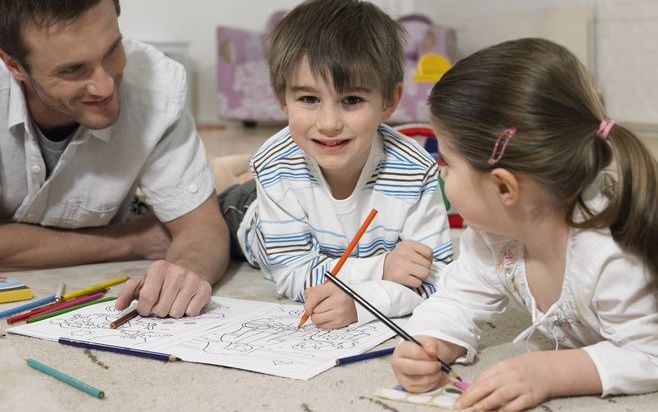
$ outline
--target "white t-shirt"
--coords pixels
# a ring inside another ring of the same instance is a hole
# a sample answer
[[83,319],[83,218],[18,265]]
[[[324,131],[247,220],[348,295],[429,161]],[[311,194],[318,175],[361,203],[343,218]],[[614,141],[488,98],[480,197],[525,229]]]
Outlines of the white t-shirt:
[[481,331],[478,324],[491,320],[504,311],[510,301],[515,302],[531,315],[532,324],[513,341],[521,343],[538,330],[561,346],[569,348],[583,348],[595,364],[602,382],[603,395],[643,393],[658,390],[658,291],[652,286],[653,276],[638,257],[626,253],[616,244],[608,230],[579,229],[571,228],[569,233],[562,291],[558,300],[543,314],[538,308],[527,284],[523,245],[516,241],[467,229],[461,236],[459,258],[445,268],[440,277],[436,293],[416,308],[407,326],[411,335],[428,335],[454,343],[467,349],[466,355],[457,361],[470,363],[475,357]]
[[159,219],[166,222],[192,211],[214,193],[214,176],[208,165],[204,148],[196,130],[193,119],[186,107],[186,76],[182,65],[168,58],[154,48],[135,41],[123,40],[127,61],[120,93],[121,109],[118,119],[112,126],[101,130],[80,129],[64,150],[55,169],[48,176],[38,140],[32,127],[21,85],[12,77],[0,62],[0,223],[18,222],[65,228],[95,227],[122,220],[127,213],[136,188],[140,188]]

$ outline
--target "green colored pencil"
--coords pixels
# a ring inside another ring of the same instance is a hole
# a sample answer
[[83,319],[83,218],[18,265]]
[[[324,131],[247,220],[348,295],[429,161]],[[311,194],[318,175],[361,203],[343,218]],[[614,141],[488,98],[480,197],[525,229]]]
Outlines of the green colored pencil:
[[95,304],[112,300],[116,299],[116,297],[103,297],[103,298],[77,305],[71,307],[48,313],[43,315],[31,317],[26,320],[26,323],[31,323],[39,321],[53,317],[65,313],[76,310],[83,307]]
[[68,384],[97,398],[104,398],[104,392],[101,390],[83,382],[71,376],[57,370],[34,359],[30,358],[26,360],[26,361],[29,366]]

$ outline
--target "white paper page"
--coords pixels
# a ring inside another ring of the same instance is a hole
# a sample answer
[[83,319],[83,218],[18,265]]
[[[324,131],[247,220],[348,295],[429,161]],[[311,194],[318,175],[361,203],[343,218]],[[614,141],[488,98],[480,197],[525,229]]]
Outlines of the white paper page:
[[308,379],[334,366],[336,359],[361,353],[392,337],[394,333],[380,322],[373,323],[359,327],[353,326],[335,330],[323,330],[315,328],[310,322],[298,331],[296,327],[304,309],[298,305],[274,305],[275,307],[266,311],[251,311],[248,317],[210,329],[194,339],[163,349],[166,353],[174,353],[182,359],[187,361],[229,366],[279,376],[300,379]]
[[176,356],[186,361],[226,366],[297,379],[308,379],[334,366],[336,359],[364,352],[394,335],[386,326],[378,322],[358,327],[348,327],[336,330],[321,330],[314,327],[310,322],[298,331],[296,327],[303,310],[302,305],[290,305],[217,297],[213,297],[211,302],[200,316],[179,319],[150,317],[144,318],[138,316],[116,329],[109,329],[109,323],[117,319],[121,311],[114,309],[114,302],[104,302],[38,322],[10,328],[7,332],[56,341],[61,337],[93,343],[101,343],[131,348],[155,351]]
[[61,337],[93,343],[101,343],[118,346],[148,350],[152,350],[162,341],[173,342],[176,337],[181,337],[190,332],[201,331],[225,322],[227,318],[238,315],[241,308],[239,304],[235,305],[231,298],[223,302],[212,301],[204,310],[202,314],[196,317],[187,317],[179,319],[137,316],[116,329],[110,329],[109,324],[120,316],[121,311],[114,308],[115,301],[104,302],[86,307],[51,318],[33,323],[10,328],[7,332],[56,341]]

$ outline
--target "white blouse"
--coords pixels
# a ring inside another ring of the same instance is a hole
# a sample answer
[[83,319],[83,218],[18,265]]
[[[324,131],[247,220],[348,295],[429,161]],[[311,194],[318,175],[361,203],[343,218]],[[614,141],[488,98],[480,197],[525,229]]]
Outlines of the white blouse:
[[437,292],[415,309],[408,326],[411,335],[428,335],[462,346],[468,351],[459,361],[470,362],[474,359],[480,335],[478,324],[490,320],[496,315],[503,312],[511,299],[530,313],[533,322],[513,342],[527,341],[537,329],[556,342],[556,347],[583,348],[595,364],[602,382],[602,395],[642,393],[658,390],[658,289],[653,282],[655,278],[638,257],[626,253],[616,244],[608,230],[584,230],[572,228],[569,233],[563,287],[559,298],[544,314],[538,309],[527,282],[523,245],[516,241],[467,229],[461,237],[459,258],[445,268],[440,277]]

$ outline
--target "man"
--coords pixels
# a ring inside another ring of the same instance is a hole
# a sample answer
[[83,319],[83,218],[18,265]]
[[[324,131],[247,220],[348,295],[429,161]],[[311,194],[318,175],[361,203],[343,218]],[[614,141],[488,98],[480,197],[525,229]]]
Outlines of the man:
[[[0,267],[5,269],[59,266],[135,258],[157,259],[140,279],[131,279],[123,288],[116,302],[119,309],[127,307],[134,297],[140,300],[137,309],[141,315],[173,316],[196,315],[209,301],[212,287],[227,267],[229,236],[214,195],[214,180],[192,118],[185,106],[185,74],[183,68],[154,49],[134,41],[123,40],[118,26],[119,0],[30,0],[0,2],[0,81]],[[123,222],[138,187],[164,228],[153,218]]]

